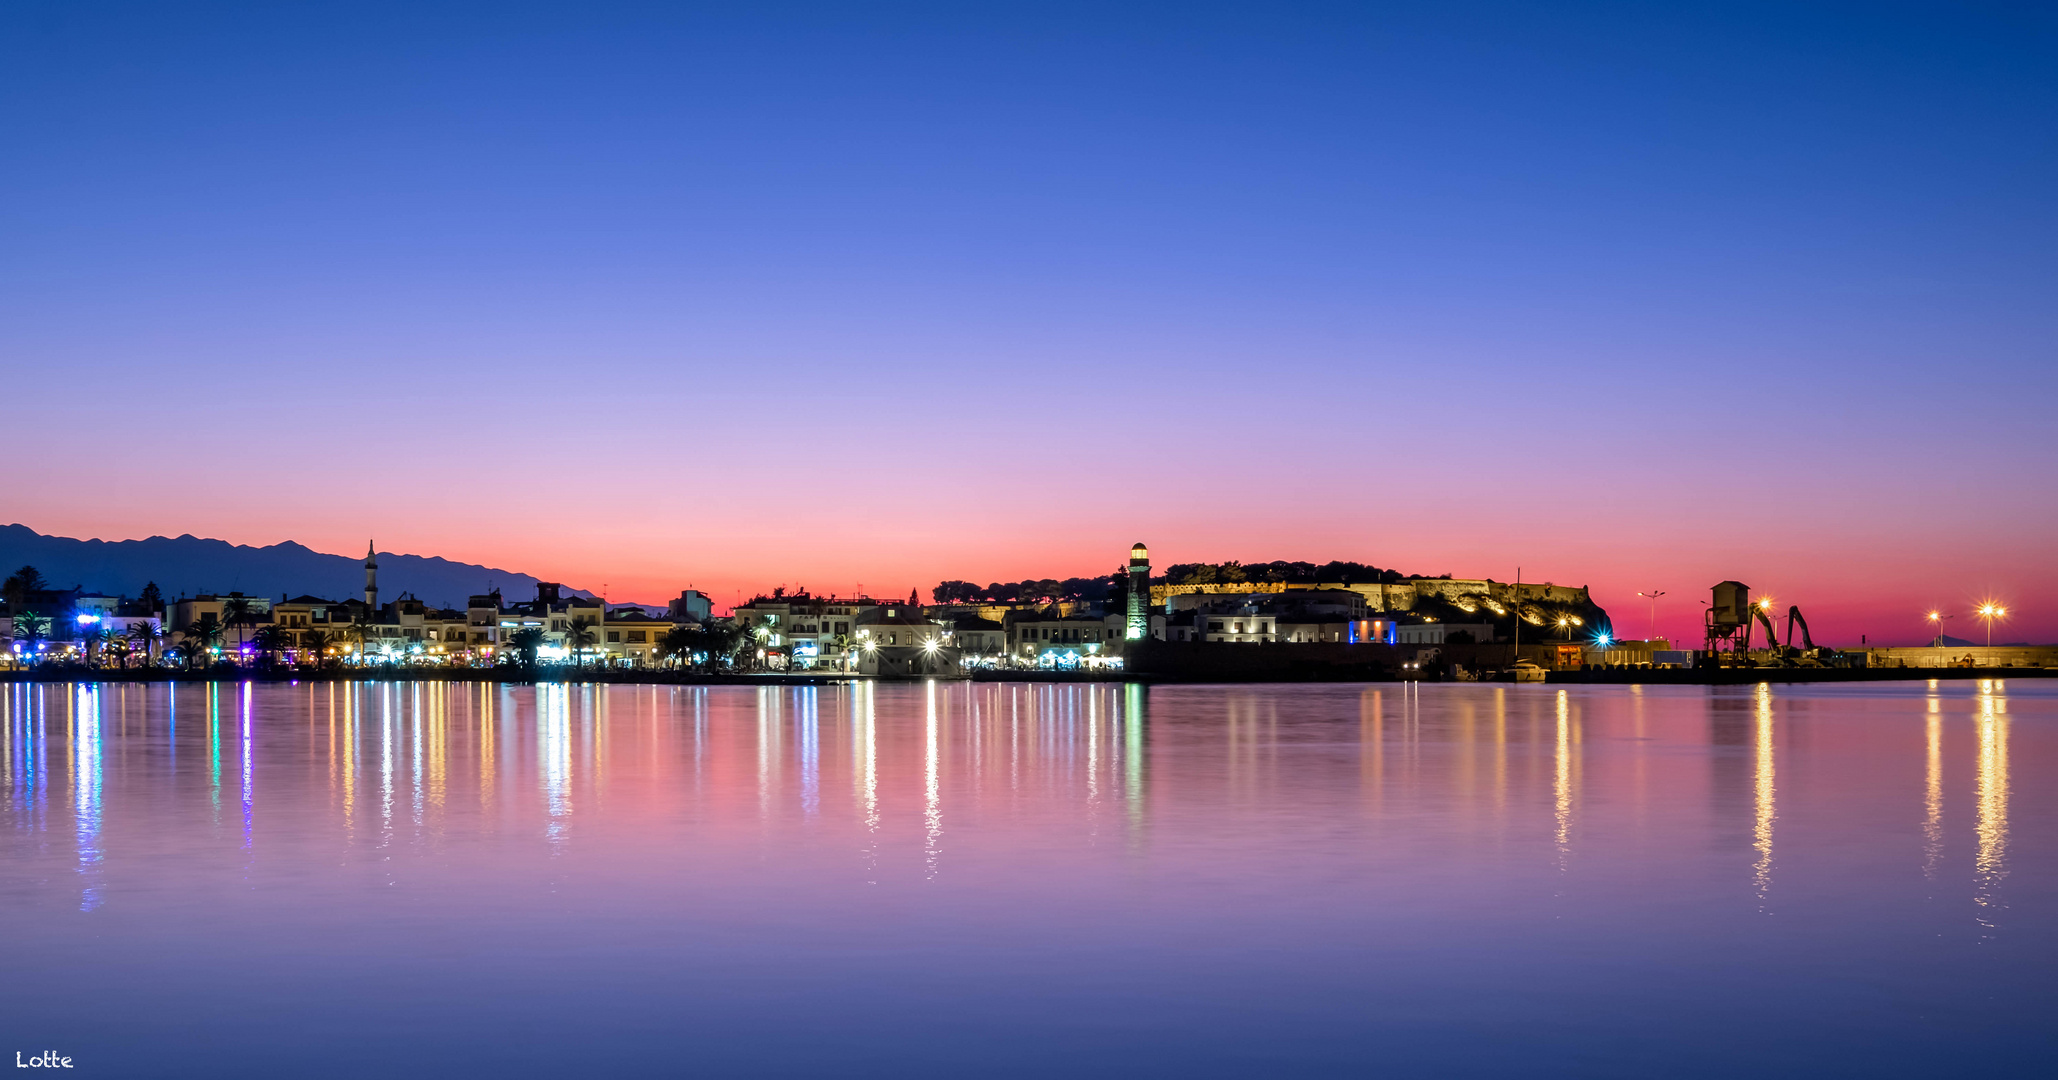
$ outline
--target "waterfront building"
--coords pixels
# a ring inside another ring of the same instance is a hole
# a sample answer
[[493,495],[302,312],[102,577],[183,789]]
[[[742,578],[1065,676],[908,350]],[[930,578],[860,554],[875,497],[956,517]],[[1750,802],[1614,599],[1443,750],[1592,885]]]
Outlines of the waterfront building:
[[925,615],[919,607],[895,605],[877,608],[864,614],[854,625],[850,653],[851,666],[861,674],[889,677],[949,677],[963,673],[963,651],[953,642],[951,626]]
[[1337,621],[1296,616],[1279,616],[1274,626],[1279,642],[1294,643],[1396,644],[1398,624],[1390,618],[1363,618]]
[[1114,644],[1126,639],[1127,615],[1101,616],[1079,614],[1069,616],[1027,615],[1014,618],[1007,623],[1009,654],[1016,662],[1045,666],[1069,666],[1067,656],[1073,664],[1089,657],[1114,653]]
[[711,599],[697,590],[688,588],[682,591],[679,597],[670,602],[667,613],[670,618],[676,621],[706,623],[711,620],[713,607]]
[[1398,613],[1414,610],[1420,600],[1428,599],[1452,605],[1462,611],[1488,610],[1498,615],[1519,599],[1523,605],[1537,604],[1566,609],[1590,606],[1590,596],[1586,586],[1560,586],[1550,583],[1523,583],[1519,586],[1490,579],[1416,578],[1392,582],[1367,583],[1337,582],[1315,583],[1281,582],[1216,582],[1189,584],[1160,583],[1149,586],[1152,606],[1170,611],[1172,598],[1187,595],[1242,594],[1287,594],[1309,591],[1348,591],[1361,595],[1368,610],[1375,613]]
[[[1468,642],[1483,644],[1493,643],[1496,639],[1494,626],[1490,623],[1451,623],[1435,621],[1403,623],[1395,627],[1394,644],[1437,645]],[[1454,639],[1454,635],[1465,635]]]
[[[872,598],[817,597],[806,593],[788,594],[782,590],[735,607],[732,613],[735,623],[754,639],[753,656],[772,669],[849,668],[854,661],[851,653],[860,623],[874,618],[887,606]],[[904,615],[914,610],[905,605],[893,605],[892,610]]]
[[964,616],[949,621],[952,642],[968,660],[975,659],[985,663],[998,663],[1006,657],[1008,652],[1007,630],[1002,622],[975,616]]
[[653,666],[661,660],[660,652],[664,639],[677,623],[674,619],[653,617],[640,607],[616,608],[608,612],[601,634],[601,647],[610,664],[638,667]]
[[1277,640],[1276,615],[1263,612],[1254,604],[1206,605],[1194,612],[1200,640],[1208,642],[1269,643]]

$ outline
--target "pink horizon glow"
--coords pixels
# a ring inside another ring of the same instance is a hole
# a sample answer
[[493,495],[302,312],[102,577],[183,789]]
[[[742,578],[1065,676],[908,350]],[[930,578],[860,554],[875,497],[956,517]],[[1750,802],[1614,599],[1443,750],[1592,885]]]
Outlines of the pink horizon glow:
[[[1154,569],[1184,562],[1350,559],[1414,574],[1514,580],[1518,566],[1487,537],[1443,547],[1406,533],[1380,544],[1353,543],[1337,534],[1302,540],[1261,530],[1189,529],[1179,535],[1171,523],[1084,535],[1069,532],[960,551],[940,532],[917,543],[867,543],[853,535],[829,553],[704,534],[678,546],[704,554],[688,561],[667,552],[673,545],[641,529],[639,542],[593,547],[528,538],[474,541],[443,531],[410,531],[405,521],[385,521],[378,530],[380,550],[495,566],[603,594],[616,603],[662,604],[688,586],[710,595],[719,610],[778,586],[897,599],[918,588],[925,603],[939,580],[987,582],[1106,575],[1121,566],[1133,541],[1149,543]],[[1651,628],[1651,608],[1637,593],[1660,588],[1656,632],[1688,647],[1699,638],[1700,601],[1714,582],[1732,577],[1753,586],[1753,596],[1772,597],[1782,617],[1789,605],[1800,605],[1818,640],[1837,645],[1926,643],[1932,631],[1924,616],[1933,609],[1956,615],[1944,628],[1951,636],[1984,641],[1985,629],[1973,610],[1988,599],[2007,605],[2009,615],[1995,624],[1994,641],[2058,641],[2058,595],[2027,550],[1981,574],[1957,573],[1949,552],[1912,551],[1858,565],[1801,551],[1759,552],[1729,560],[1703,548],[1609,551],[1531,535],[1521,568],[1522,581],[1588,586],[1622,637],[1643,638]],[[327,553],[359,558],[362,544],[335,530],[289,534],[211,530],[195,525],[101,533],[41,526],[48,534],[115,540],[185,533],[255,546],[293,540]],[[1880,588],[1878,582],[1900,578],[1934,581],[1929,586]]]

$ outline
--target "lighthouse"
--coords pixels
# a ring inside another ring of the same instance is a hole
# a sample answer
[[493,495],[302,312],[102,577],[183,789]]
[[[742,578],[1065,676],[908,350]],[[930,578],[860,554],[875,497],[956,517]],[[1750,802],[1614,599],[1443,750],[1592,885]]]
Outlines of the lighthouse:
[[1128,565],[1128,589],[1125,638],[1129,640],[1140,640],[1149,637],[1149,587],[1150,567],[1147,547],[1139,541],[1132,548]]

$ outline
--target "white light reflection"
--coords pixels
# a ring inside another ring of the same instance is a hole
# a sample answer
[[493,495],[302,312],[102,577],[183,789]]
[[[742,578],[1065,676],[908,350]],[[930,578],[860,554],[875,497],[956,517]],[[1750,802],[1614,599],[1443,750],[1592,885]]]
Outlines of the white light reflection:
[[1976,918],[1982,927],[1994,929],[1996,913],[2004,907],[1997,895],[1998,886],[2007,875],[2006,852],[2008,836],[2009,787],[2007,699],[2003,680],[1979,680],[1977,720],[1978,748],[1975,833],[1976,839],[1974,902],[1980,910]]
[[394,749],[392,743],[395,720],[393,716],[392,684],[385,684],[380,687],[381,784],[380,821],[380,848],[388,846],[391,834],[394,793]]
[[819,751],[818,690],[814,687],[799,688],[800,753],[802,776],[802,807],[804,815],[811,818],[817,816],[820,802],[819,781]]
[[102,749],[98,687],[80,686],[74,694],[74,725],[71,739],[74,751],[73,786],[79,872],[82,880],[81,911],[92,911],[101,905],[103,885],[101,866],[104,854],[101,844],[102,802]]
[[[239,740],[240,762],[239,789],[242,814],[242,847],[247,856],[251,851],[253,844],[253,764],[251,683],[246,681],[240,684],[241,691],[239,705]],[[249,868],[246,861],[246,875]]]
[[939,843],[942,826],[940,794],[937,694],[937,682],[932,679],[926,683],[927,706],[925,748],[925,877],[933,880],[937,872]]
[[876,719],[872,684],[867,682],[855,687],[855,700],[862,739],[861,762],[861,791],[865,824],[869,841],[867,849],[867,883],[876,885],[880,820],[878,793]]
[[543,792],[547,815],[546,835],[554,844],[565,837],[568,816],[572,809],[570,782],[572,746],[569,712],[569,691],[563,684],[547,684],[538,686],[539,734]]
[[412,822],[419,836],[424,814],[424,790],[423,684],[417,681],[412,687],[411,701],[408,709],[410,717],[409,736],[411,740],[411,806]]

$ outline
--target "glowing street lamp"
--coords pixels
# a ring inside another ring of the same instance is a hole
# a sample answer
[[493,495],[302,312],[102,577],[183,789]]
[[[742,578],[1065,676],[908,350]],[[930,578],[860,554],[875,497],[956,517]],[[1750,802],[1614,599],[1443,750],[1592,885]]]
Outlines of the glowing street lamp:
[[1646,598],[1650,601],[1650,638],[1655,640],[1655,609],[1656,599],[1667,594],[1662,590],[1639,591],[1638,596]]
[[1986,623],[1988,648],[1992,646],[1992,626],[1995,619],[2005,617],[2007,613],[2005,607],[1989,602],[1981,605],[1975,613]]
[[1942,647],[1943,621],[1956,616],[1945,615],[1938,611],[1933,610],[1927,613],[1926,618],[1932,625],[1934,631],[1932,640],[1931,647]]

